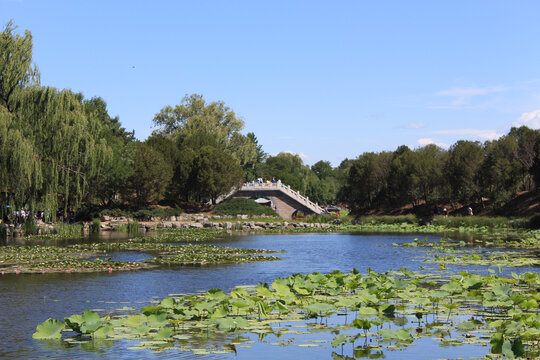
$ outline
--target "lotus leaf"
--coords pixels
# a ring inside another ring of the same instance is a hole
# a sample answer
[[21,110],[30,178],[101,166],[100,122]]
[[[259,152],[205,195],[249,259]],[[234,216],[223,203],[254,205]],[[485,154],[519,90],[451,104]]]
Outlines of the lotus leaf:
[[362,307],[358,309],[358,315],[368,317],[378,315],[378,313],[377,309],[370,307]]
[[207,291],[206,297],[213,300],[221,300],[226,298],[227,296],[224,291],[220,289],[215,288]]
[[126,326],[134,328],[146,323],[147,320],[147,316],[139,314],[135,314],[130,316],[126,318],[124,323],[125,325]]
[[67,326],[77,333],[82,333],[80,327],[84,322],[82,315],[78,314],[76,314],[64,319]]
[[174,308],[176,302],[175,298],[171,297],[169,297],[162,300],[159,305],[164,308]]
[[338,346],[343,345],[349,342],[349,336],[343,334],[337,336],[332,340],[331,345],[334,349],[335,348]]
[[483,283],[483,281],[481,277],[477,275],[473,275],[463,280],[462,284],[465,289],[477,289],[481,287]]
[[320,303],[316,303],[308,305],[305,309],[308,314],[317,315],[325,315],[336,309],[333,305],[327,303],[323,303],[319,302]]
[[396,305],[387,303],[388,304],[383,304],[379,306],[379,312],[383,313],[384,315],[389,316],[393,315],[395,312],[395,306]]
[[371,323],[369,320],[360,318],[356,318],[352,323],[352,325],[359,329],[368,330],[370,329],[372,324]]
[[258,286],[257,289],[257,296],[264,298],[272,298],[273,296],[272,292],[266,287],[262,286]]
[[248,294],[246,289],[245,288],[241,288],[237,287],[233,289],[230,294],[231,298],[236,299],[244,299]]
[[164,307],[151,305],[149,306],[148,306],[141,308],[141,310],[144,314],[148,316],[149,315],[158,313],[162,311]]
[[45,321],[36,327],[36,330],[32,336],[32,338],[37,339],[60,339],[62,330],[66,327],[63,321],[56,319],[52,319],[50,318]]
[[149,333],[150,329],[149,327],[143,324],[133,328],[130,330],[131,334],[141,336]]
[[229,309],[227,305],[222,304],[215,309],[211,316],[212,319],[226,317],[229,313]]
[[106,338],[114,332],[113,326],[109,323],[105,323],[107,324],[104,324],[98,328],[91,334],[93,339],[102,339]]
[[477,327],[476,323],[474,321],[468,320],[457,325],[457,329],[461,331],[470,331],[476,329]]
[[165,325],[168,324],[167,316],[167,312],[161,312],[157,313],[151,314],[147,316],[147,325],[151,327],[160,327]]
[[163,327],[158,330],[154,337],[155,340],[162,340],[169,339],[172,337],[173,331],[171,328],[167,328]]
[[511,295],[512,289],[511,285],[498,283],[498,284],[493,285],[492,290],[493,294],[498,298],[502,300],[507,298]]
[[412,341],[414,339],[412,335],[406,330],[404,329],[400,329],[395,331],[388,329],[382,329],[379,331],[379,335],[388,340],[408,341]]
[[227,331],[233,330],[241,328],[246,328],[249,324],[247,320],[241,317],[227,317],[219,319],[216,322],[218,329],[222,330]]
[[287,280],[282,278],[276,278],[272,284],[272,288],[276,291],[277,295],[281,297],[288,297],[293,296],[293,295],[288,284]]

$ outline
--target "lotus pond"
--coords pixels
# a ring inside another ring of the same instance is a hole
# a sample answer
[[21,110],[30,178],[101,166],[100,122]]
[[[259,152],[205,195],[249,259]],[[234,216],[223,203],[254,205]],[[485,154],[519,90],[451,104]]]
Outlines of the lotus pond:
[[[538,312],[539,294],[538,258],[534,254],[534,248],[526,251],[497,248],[498,256],[528,258],[530,262],[490,262],[492,247],[481,244],[471,246],[432,235],[315,233],[311,234],[233,236],[205,245],[243,249],[265,249],[277,252],[281,260],[271,261],[188,266],[168,265],[151,269],[122,272],[7,274],[0,278],[3,300],[0,305],[3,342],[0,356],[8,358],[187,358],[200,357],[216,359],[251,358],[334,358],[338,359],[371,358],[406,359],[481,358],[493,352],[510,356],[538,356],[540,316]],[[127,245],[84,244],[73,247],[76,251],[98,251],[107,245],[111,260],[139,261],[142,252]],[[470,262],[440,260],[444,256],[471,258]],[[151,244],[156,247],[177,246],[173,244]]]

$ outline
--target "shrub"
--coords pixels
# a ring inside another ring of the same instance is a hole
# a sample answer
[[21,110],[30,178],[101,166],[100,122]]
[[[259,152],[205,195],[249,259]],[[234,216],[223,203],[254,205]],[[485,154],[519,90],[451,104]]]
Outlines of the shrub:
[[31,218],[27,218],[24,222],[22,226],[23,231],[25,235],[33,235],[37,234],[39,228],[35,221]]
[[230,215],[234,216],[239,215],[246,215],[255,216],[262,215],[277,216],[274,210],[269,207],[260,205],[253,200],[249,199],[241,198],[232,198],[220,203],[216,206],[214,210],[214,214],[219,215]]
[[93,232],[98,232],[100,230],[101,226],[101,220],[99,218],[95,218],[92,220],[92,224],[90,226],[90,231]]
[[160,217],[165,218],[163,217],[177,216],[181,215],[184,211],[180,208],[151,208],[150,211],[151,216],[156,217]]
[[82,234],[83,230],[83,226],[80,224],[69,224],[61,222],[58,222],[54,227],[54,233],[63,236],[79,236]]
[[528,226],[531,229],[540,229],[540,214],[536,214],[529,219]]
[[135,234],[139,233],[140,229],[140,225],[137,221],[131,222],[130,220],[130,222],[113,227],[115,231],[125,232],[126,233],[131,234]]
[[99,215],[102,216],[120,217],[123,216],[129,216],[129,211],[124,210],[119,208],[115,208],[111,209],[105,209],[101,211],[100,211]]

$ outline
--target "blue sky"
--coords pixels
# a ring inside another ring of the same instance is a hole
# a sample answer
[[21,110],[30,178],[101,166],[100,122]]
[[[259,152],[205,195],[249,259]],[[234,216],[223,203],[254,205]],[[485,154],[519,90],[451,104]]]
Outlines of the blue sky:
[[447,147],[461,139],[486,141],[507,133],[511,127],[523,124],[535,129],[540,128],[540,1],[234,1],[118,1],[0,0],[0,25],[13,18],[19,30],[29,29],[34,37],[34,60],[42,72],[42,84],[82,92],[86,98],[100,96],[107,102],[110,114],[119,117],[124,127],[135,130],[136,138],[145,139],[153,129],[152,117],[164,106],[178,104],[185,94],[200,93],[209,101],[222,100],[245,121],[245,132],[254,132],[265,151],[271,154],[288,151],[300,154],[308,165],[324,159],[337,166],[344,158],[354,158],[364,152],[394,150],[401,144],[415,148],[431,142]]

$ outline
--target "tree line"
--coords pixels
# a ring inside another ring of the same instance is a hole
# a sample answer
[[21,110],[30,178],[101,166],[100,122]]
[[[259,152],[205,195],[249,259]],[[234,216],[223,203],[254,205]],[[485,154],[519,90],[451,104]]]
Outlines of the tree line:
[[540,182],[540,131],[521,126],[512,128],[509,133],[496,140],[483,142],[462,140],[455,143],[447,151],[433,144],[412,150],[406,146],[400,146],[394,152],[364,153],[352,162],[346,183],[340,190],[338,197],[349,202],[358,211],[376,208],[395,207],[411,204],[483,204],[487,199],[494,208],[503,204],[519,192],[533,190]]
[[521,189],[533,189],[539,182],[539,132],[525,127],[514,128],[499,140],[484,143],[461,141],[453,145],[448,151],[432,145],[413,150],[403,145],[393,152],[365,153],[354,159],[346,159],[336,168],[327,161],[320,161],[311,166],[305,165],[297,154],[281,153],[271,156],[264,152],[254,133],[243,134],[244,122],[222,101],[208,102],[199,94],[186,95],[179,104],[162,108],[152,119],[156,129],[146,140],[140,141],[108,112],[106,102],[100,97],[85,99],[81,93],[41,85],[39,69],[32,62],[32,37],[29,31],[19,33],[10,21],[0,35],[0,216],[19,208],[44,211],[49,219],[54,219],[57,213],[78,212],[85,208],[130,206],[139,208],[158,203],[175,206],[184,202],[215,202],[219,196],[230,192],[231,188],[260,177],[267,179],[276,178],[320,204],[329,204],[338,200],[349,203],[358,210],[375,206],[437,201],[472,202],[488,197],[502,203]]

